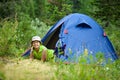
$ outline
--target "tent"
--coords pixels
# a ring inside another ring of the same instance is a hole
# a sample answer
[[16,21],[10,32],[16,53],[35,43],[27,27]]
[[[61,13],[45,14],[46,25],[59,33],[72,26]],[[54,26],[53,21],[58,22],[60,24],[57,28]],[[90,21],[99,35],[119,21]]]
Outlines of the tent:
[[68,62],[74,62],[78,61],[79,57],[84,53],[88,54],[86,55],[91,55],[95,58],[97,53],[102,53],[104,57],[107,61],[109,58],[112,62],[113,61],[119,58],[118,57],[110,41],[100,25],[91,18],[89,16],[82,14],[76,13],[72,13],[74,14],[68,14],[70,15],[66,16],[59,21],[51,27],[51,28],[47,33],[42,39],[43,45],[50,49],[55,49],[55,54],[60,60]]

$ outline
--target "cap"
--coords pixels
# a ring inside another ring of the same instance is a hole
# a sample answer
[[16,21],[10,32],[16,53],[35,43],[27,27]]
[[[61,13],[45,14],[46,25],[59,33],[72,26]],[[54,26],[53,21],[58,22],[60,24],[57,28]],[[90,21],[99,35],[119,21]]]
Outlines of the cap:
[[33,36],[32,39],[32,41],[36,41],[36,40],[41,42],[41,38],[38,36]]

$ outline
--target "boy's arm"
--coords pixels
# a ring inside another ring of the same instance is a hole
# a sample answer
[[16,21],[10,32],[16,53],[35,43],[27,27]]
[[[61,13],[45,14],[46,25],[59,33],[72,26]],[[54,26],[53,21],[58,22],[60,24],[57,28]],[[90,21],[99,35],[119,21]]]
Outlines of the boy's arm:
[[45,48],[42,52],[41,60],[44,62],[46,61],[47,57],[47,50]]
[[34,58],[33,53],[33,47],[31,47],[30,55],[30,59],[33,59]]

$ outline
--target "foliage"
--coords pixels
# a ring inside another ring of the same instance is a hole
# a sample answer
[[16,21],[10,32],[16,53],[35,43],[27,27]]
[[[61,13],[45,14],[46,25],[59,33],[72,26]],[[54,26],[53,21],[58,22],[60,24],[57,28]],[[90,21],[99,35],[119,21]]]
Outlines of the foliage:
[[3,69],[4,65],[0,57],[0,80],[5,80],[5,77]]
[[42,38],[47,32],[50,27],[51,26],[47,26],[44,22],[41,21],[37,18],[35,18],[35,19],[31,21],[31,26],[35,31],[35,35],[38,35]]
[[120,55],[120,29],[115,26],[115,24],[110,24],[110,27],[109,25],[110,28],[105,28],[105,30],[107,34],[113,45],[115,49],[117,54]]
[[[68,79],[75,80],[120,80],[119,73],[120,75],[120,61],[119,59],[112,63],[107,64],[103,66],[99,65],[103,59],[100,59],[104,56],[100,55],[96,55],[97,58],[101,58],[96,62],[92,62],[89,64],[81,64],[82,61],[82,63],[86,63],[86,58],[88,58],[92,61],[93,61],[93,57],[91,55],[87,57],[87,56],[80,57],[80,63],[76,64],[69,64],[67,65],[62,63],[56,64],[58,63],[43,63],[40,61],[35,60],[31,61],[26,59],[26,60],[20,58],[21,53],[22,53],[30,46],[31,38],[31,37],[35,35],[40,35],[38,36],[43,37],[47,32],[51,25],[55,24],[58,20],[67,15],[75,12],[87,14],[97,21],[104,29],[108,36],[112,42],[118,55],[120,56],[120,28],[119,30],[120,23],[119,25],[120,19],[119,15],[120,13],[120,2],[117,0],[105,0],[73,0],[28,0],[30,1],[24,0],[1,0],[0,3],[0,56],[15,56],[19,58],[15,58],[8,60],[1,60],[1,57],[0,60],[0,79],[5,80],[3,79],[10,80],[18,79],[25,80],[36,80],[40,79],[45,80],[70,80]],[[8,62],[5,64],[1,63],[1,61],[6,62]],[[85,51],[85,56],[87,53],[87,51]]]
[[14,3],[16,2],[9,0],[1,0],[0,3],[0,18],[13,17],[14,17],[15,13],[15,7]]
[[96,7],[91,4],[92,3],[94,2],[94,0],[88,0],[90,1],[86,0],[72,0],[73,2],[73,12],[81,13],[86,14],[90,16],[93,16],[93,12],[94,13],[96,8],[94,8]]
[[49,26],[48,26],[44,23],[40,21],[38,21],[40,20],[36,18],[35,20],[31,20],[31,19],[28,15],[24,15],[20,17],[18,18],[20,19],[15,18],[15,22],[9,21],[10,20],[5,20],[1,21],[0,26],[1,24],[0,33],[0,40],[1,38],[0,44],[1,48],[0,49],[1,52],[0,53],[1,56],[6,55],[13,55],[18,56],[19,53],[19,57],[22,52],[23,54],[24,49],[29,47],[30,46],[31,38],[31,37],[35,35],[39,35],[39,36],[43,37],[43,36],[47,31],[48,28],[49,30]]
[[90,16],[98,22],[104,29],[108,35],[110,39],[115,47],[115,48],[119,56],[120,54],[120,47],[119,38],[120,40],[119,33],[119,24],[120,20],[119,15],[120,12],[119,1],[115,1],[109,0],[110,1],[98,0],[55,0],[29,0],[31,1],[23,0],[3,0],[1,1],[0,2],[0,39],[2,39],[0,42],[0,48],[1,46],[0,52],[1,50],[0,55],[9,54],[16,54],[18,51],[18,54],[30,45],[31,37],[35,35],[39,35],[39,36],[43,37],[46,32],[47,34],[47,32],[51,25],[55,24],[57,21],[67,15],[75,12],[82,13],[86,14]]
[[77,64],[63,65],[65,64],[58,65],[58,70],[57,68],[56,75],[57,79],[61,80],[65,80],[63,79],[67,80],[71,79],[72,80],[93,80],[91,79],[100,80],[98,79],[103,80],[117,80],[119,79],[118,75],[119,76],[120,71],[117,70],[120,70],[120,68],[118,62],[117,62],[113,64],[109,64],[105,66],[103,66],[92,64],[94,65],[90,64]]
[[[3,21],[0,23],[1,26],[0,31],[0,55],[8,55],[12,53],[10,52],[15,49],[14,45],[15,45],[13,38],[17,24],[16,22],[6,21],[7,20]],[[13,51],[13,52],[14,52],[15,51]]]
[[0,71],[0,80],[4,80],[5,78],[4,74]]
[[23,0],[19,0],[21,1],[17,1],[15,5],[16,8],[15,9],[16,12],[19,16],[21,13],[29,15],[31,18],[35,18],[39,16],[43,16],[44,12],[44,6],[43,8],[45,0],[29,0],[31,1]]
[[[58,63],[60,64],[54,63],[47,63],[49,62],[44,63],[38,60],[34,60],[32,61],[28,59],[19,59],[13,58],[15,59],[9,59],[10,63],[4,64],[4,67],[3,65],[1,69],[0,67],[0,72],[2,69],[3,73],[0,75],[7,80],[16,80],[14,79],[31,80],[39,79],[46,80],[70,80],[68,79],[75,80],[93,80],[91,79],[98,80],[119,80],[120,78],[119,76],[120,72],[120,60],[115,61],[114,63],[108,64],[107,64],[103,66],[96,64],[83,64],[79,63],[75,64],[74,63],[68,64]],[[1,64],[0,66],[1,68]]]
[[[46,11],[45,22],[49,25],[53,25],[53,24],[57,22],[55,21],[57,21],[66,15],[72,13],[72,8],[71,10],[72,6],[71,4],[66,4],[71,1],[67,0],[58,0],[60,1],[56,0],[47,0],[50,1],[46,3]],[[62,4],[61,5],[61,3],[62,3]]]
[[94,4],[97,8],[95,11],[95,13],[93,13],[95,17],[101,19],[101,20],[106,22],[106,26],[104,27],[108,27],[109,26],[109,22],[110,24],[111,22],[117,25],[118,28],[119,26],[118,21],[120,21],[120,15],[119,17],[120,11],[120,5],[119,7],[120,3],[119,1],[116,1],[114,0],[115,1],[111,0],[107,1],[103,0],[96,0],[93,2],[93,6]]

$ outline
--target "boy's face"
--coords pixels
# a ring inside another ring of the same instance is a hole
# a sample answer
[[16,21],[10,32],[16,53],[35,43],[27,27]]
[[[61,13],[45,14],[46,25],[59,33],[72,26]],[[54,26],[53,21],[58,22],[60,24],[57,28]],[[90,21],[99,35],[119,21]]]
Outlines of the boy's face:
[[40,42],[36,40],[37,41],[33,41],[32,44],[35,49],[38,49],[40,46]]

